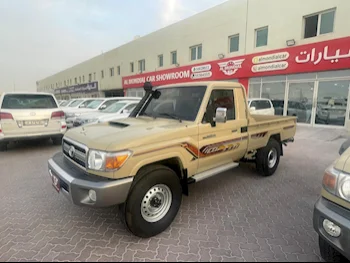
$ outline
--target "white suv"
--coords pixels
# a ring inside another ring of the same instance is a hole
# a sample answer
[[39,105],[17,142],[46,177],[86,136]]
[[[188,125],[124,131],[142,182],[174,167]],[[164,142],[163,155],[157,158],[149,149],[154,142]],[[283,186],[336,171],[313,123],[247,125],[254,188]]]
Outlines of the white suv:
[[54,144],[59,145],[61,142],[63,136],[67,129],[64,112],[59,108],[56,99],[52,94],[44,93],[3,93],[0,98],[0,151],[5,151],[9,142],[14,141],[38,138],[51,138]]
[[271,100],[262,98],[251,98],[253,99],[248,99],[248,106],[252,115],[275,115],[275,110]]

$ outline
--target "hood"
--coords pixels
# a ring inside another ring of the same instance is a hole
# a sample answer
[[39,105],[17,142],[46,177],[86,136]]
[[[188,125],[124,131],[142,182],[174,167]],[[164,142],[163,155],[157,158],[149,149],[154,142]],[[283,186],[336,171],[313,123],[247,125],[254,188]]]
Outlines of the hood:
[[128,118],[129,114],[122,114],[114,113],[111,113],[107,114],[101,114],[98,118],[100,122],[106,122],[116,120]]
[[143,118],[129,118],[118,120],[111,122],[97,124],[79,127],[68,131],[65,136],[73,140],[83,144],[89,148],[106,151],[117,151],[127,149],[133,149],[139,146],[145,146],[157,142],[173,140],[182,136],[190,137],[198,134],[198,127],[190,122],[180,122],[176,120],[161,119]]

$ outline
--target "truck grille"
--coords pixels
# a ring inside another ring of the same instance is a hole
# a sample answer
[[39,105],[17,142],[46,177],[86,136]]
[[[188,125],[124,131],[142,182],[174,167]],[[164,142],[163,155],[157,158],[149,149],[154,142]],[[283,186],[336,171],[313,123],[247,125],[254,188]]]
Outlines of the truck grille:
[[[83,167],[86,168],[87,151],[84,148],[64,139],[63,142],[63,152],[66,157]],[[72,154],[72,150],[74,146],[74,154]]]

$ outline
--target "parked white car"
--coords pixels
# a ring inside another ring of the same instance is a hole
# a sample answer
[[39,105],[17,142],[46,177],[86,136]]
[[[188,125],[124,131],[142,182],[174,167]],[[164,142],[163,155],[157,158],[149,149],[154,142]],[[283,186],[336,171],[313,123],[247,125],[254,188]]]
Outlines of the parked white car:
[[138,101],[141,99],[137,97],[112,97],[110,98],[99,98],[95,99],[85,106],[87,107],[70,110],[65,111],[66,115],[66,120],[67,126],[68,128],[72,128],[75,121],[77,117],[81,116],[82,114],[96,112],[103,110],[107,108],[114,103],[123,100],[129,100]]
[[139,102],[134,100],[132,101],[125,100],[116,102],[105,109],[97,112],[83,114],[75,120],[73,125],[74,127],[78,127],[83,125],[100,123],[102,122],[106,122],[119,119],[127,118],[131,112],[136,106]]
[[56,100],[52,94],[46,93],[15,93],[4,93],[0,98],[0,151],[5,151],[9,142],[23,140],[39,138],[51,138],[54,144],[58,145],[61,144],[62,138],[67,129],[64,112],[59,108]]
[[248,106],[252,115],[275,115],[275,110],[271,100],[262,98],[251,98],[253,99],[248,99]]

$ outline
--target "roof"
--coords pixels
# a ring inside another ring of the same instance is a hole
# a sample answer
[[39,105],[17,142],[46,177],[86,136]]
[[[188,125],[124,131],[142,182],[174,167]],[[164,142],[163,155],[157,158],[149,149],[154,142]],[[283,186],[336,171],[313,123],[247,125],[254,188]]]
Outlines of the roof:
[[188,82],[184,83],[172,84],[158,86],[155,88],[162,88],[181,87],[201,86],[207,86],[211,85],[218,86],[224,86],[228,85],[232,86],[233,85],[238,88],[241,88],[242,86],[241,84],[237,82],[227,81],[200,81],[196,82]]
[[0,95],[8,95],[12,94],[23,95],[50,95],[54,96],[55,95],[51,93],[39,92],[28,92],[22,91],[24,92],[4,92]]

